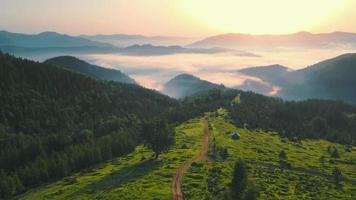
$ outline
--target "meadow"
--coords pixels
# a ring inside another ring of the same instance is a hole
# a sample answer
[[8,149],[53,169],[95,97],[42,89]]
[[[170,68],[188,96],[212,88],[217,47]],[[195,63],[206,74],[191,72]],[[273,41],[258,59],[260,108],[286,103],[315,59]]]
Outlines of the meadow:
[[[260,192],[260,199],[356,199],[356,158],[355,149],[351,152],[346,152],[344,146],[323,140],[312,140],[292,141],[285,138],[280,138],[278,134],[274,132],[265,132],[260,130],[252,131],[242,128],[238,128],[231,124],[229,118],[228,114],[224,109],[220,109],[216,112],[210,114],[209,121],[211,125],[210,135],[213,143],[215,139],[216,146],[227,148],[229,156],[225,159],[218,158],[200,162],[190,168],[185,175],[183,182],[183,191],[187,199],[225,199],[232,177],[232,172],[235,161],[242,159],[247,163],[248,171],[248,177],[251,183],[257,187]],[[341,170],[342,178],[340,186],[336,186],[333,179],[332,172],[335,167]],[[286,161],[291,165],[288,167],[281,167],[279,155],[282,150],[286,153]],[[333,158],[327,150],[335,148],[338,150],[339,158]],[[237,133],[241,136],[239,140],[234,140],[230,137],[233,133]]]
[[[333,143],[323,140],[311,140],[293,141],[280,137],[277,133],[258,130],[253,131],[242,128],[238,128],[233,125],[226,110],[220,109],[215,112],[207,114],[210,123],[209,136],[210,147],[208,159],[194,162],[184,174],[182,182],[182,189],[186,199],[227,199],[234,163],[242,158],[247,164],[249,182],[258,188],[261,199],[356,199],[356,158],[355,149],[350,152],[346,151],[343,145]],[[105,163],[80,172],[49,184],[35,188],[20,196],[16,199],[153,199],[172,199],[171,185],[172,178],[181,164],[198,154],[202,146],[201,136],[202,136],[203,119],[199,118],[188,121],[176,127],[176,143],[168,152],[161,154],[158,160],[150,159],[153,152],[142,146],[138,146],[134,152],[128,155],[110,160]],[[225,159],[214,155],[211,148],[214,144],[218,148],[222,147],[228,149],[228,155]],[[342,176],[340,186],[335,185],[332,172],[335,167],[341,170]],[[290,167],[281,167],[279,154],[283,150],[286,154],[286,159]],[[338,149],[339,159],[331,156],[330,149]],[[236,141],[230,137],[236,132],[241,137]]]
[[66,199],[123,199],[127,200],[132,199],[172,199],[171,185],[172,179],[177,169],[181,163],[194,157],[200,149],[202,144],[201,139],[203,123],[202,119],[195,119],[186,122],[176,127],[176,143],[168,152],[161,154],[158,160],[150,159],[153,152],[142,146],[137,147],[134,153],[122,157],[116,158],[98,166],[85,170],[50,184],[33,189],[22,195],[17,198],[26,200],[49,199],[53,200]]

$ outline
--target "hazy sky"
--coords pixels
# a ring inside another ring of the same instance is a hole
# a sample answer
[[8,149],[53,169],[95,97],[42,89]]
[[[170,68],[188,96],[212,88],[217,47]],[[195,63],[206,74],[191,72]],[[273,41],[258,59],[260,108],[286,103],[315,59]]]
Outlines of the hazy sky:
[[0,0],[0,29],[17,32],[35,33],[49,30],[72,34],[121,33],[155,35],[202,36],[228,32],[252,33],[256,34],[271,33],[275,34],[296,32],[302,30],[314,32],[322,32],[343,31],[356,32],[355,20],[356,16],[356,0]]

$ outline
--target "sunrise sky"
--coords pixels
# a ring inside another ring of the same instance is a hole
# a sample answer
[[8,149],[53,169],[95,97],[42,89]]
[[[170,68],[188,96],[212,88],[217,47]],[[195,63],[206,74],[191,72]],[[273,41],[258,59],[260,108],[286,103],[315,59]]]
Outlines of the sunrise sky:
[[0,29],[16,32],[36,33],[48,30],[71,34],[94,34],[101,33],[105,34],[120,33],[154,35],[200,36],[204,36],[229,32],[260,34],[277,34],[290,33],[299,31],[322,32],[343,31],[356,32],[355,20],[356,16],[356,0],[350,0],[62,0],[58,1],[52,0],[0,0]]

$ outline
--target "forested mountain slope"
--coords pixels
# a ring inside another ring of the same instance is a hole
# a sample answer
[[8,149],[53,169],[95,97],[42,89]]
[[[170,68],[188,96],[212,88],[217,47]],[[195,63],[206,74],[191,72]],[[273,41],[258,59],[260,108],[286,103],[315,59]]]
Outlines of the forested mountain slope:
[[[301,100],[317,98],[320,99],[325,99],[340,100],[350,104],[356,104],[356,91],[354,87],[356,84],[356,53],[350,53],[348,54],[344,54],[315,64],[299,70],[294,70],[278,65],[246,68],[238,71],[240,73],[259,78],[269,85],[276,86],[280,89],[276,96],[278,96],[288,100]],[[258,91],[258,87],[253,91]]]
[[45,61],[44,63],[48,64],[52,64],[57,66],[62,67],[91,76],[102,80],[106,80],[119,82],[126,83],[136,84],[135,80],[134,80],[127,75],[118,70],[106,68],[95,65],[90,64],[86,62],[75,57],[69,56],[61,56],[53,58],[52,58]]
[[224,89],[226,88],[222,85],[215,84],[208,81],[199,79],[199,78],[189,74],[179,74],[173,78],[165,84],[163,89],[162,92],[172,97],[179,98],[181,98],[193,95],[200,92],[207,91],[213,89]]
[[316,64],[300,70],[292,72],[289,76],[291,80],[295,80],[287,84],[286,88],[282,90],[280,96],[289,99],[321,98],[326,99],[342,100],[349,103],[356,104],[356,92],[355,88],[356,82],[356,53],[352,53],[348,54],[344,54],[340,56],[320,62]]
[[9,196],[23,191],[27,188],[52,179],[61,177],[112,157],[122,155],[132,151],[136,145],[142,141],[142,122],[153,117],[158,118],[161,113],[169,108],[177,105],[176,101],[157,92],[134,85],[100,81],[62,68],[21,59],[0,53],[0,172],[0,196]]

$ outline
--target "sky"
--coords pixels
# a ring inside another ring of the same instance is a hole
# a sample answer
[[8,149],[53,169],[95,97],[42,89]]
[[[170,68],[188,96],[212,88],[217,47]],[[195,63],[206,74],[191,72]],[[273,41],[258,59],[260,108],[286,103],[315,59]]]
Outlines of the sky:
[[356,32],[355,20],[356,16],[356,0],[350,0],[0,0],[0,30],[6,30],[14,32],[35,33],[46,31],[55,31],[74,35],[85,34],[108,34],[119,33],[153,35],[190,36],[206,36],[229,32],[259,34],[283,34],[301,31],[320,32],[328,32],[339,31]]

